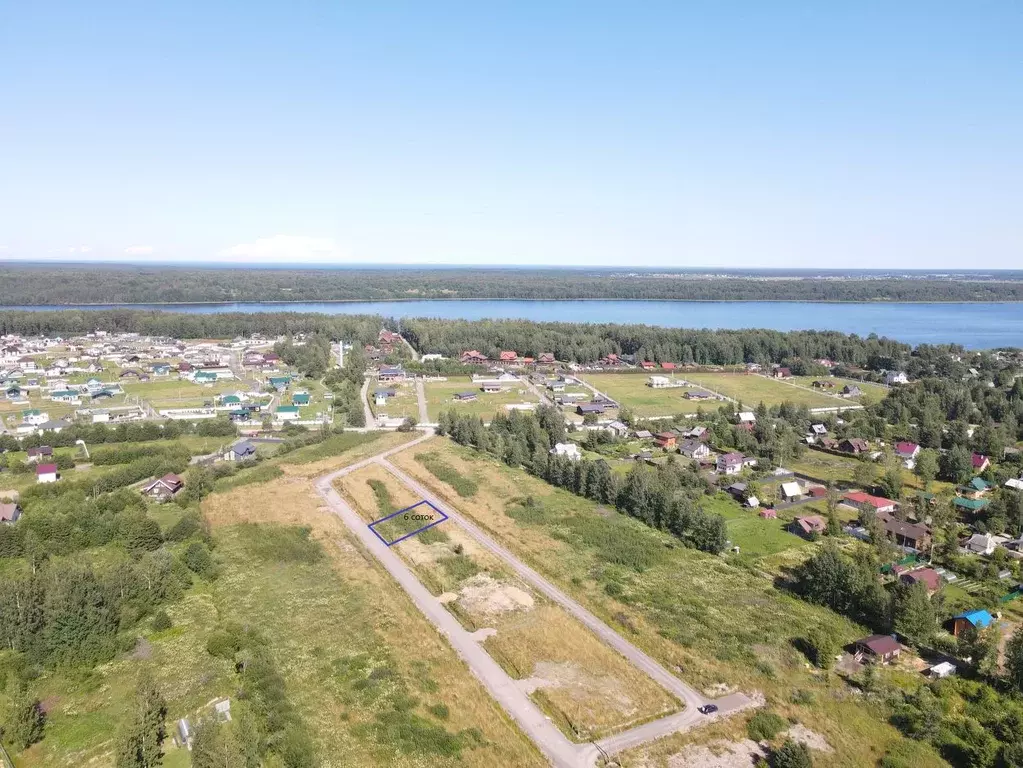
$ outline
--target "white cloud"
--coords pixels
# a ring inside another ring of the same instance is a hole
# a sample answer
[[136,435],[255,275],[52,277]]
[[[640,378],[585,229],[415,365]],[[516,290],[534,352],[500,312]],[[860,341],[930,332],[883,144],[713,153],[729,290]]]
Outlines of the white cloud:
[[155,250],[153,246],[145,245],[141,245],[137,246],[130,246],[124,249],[124,253],[127,255],[147,255],[152,254]]
[[67,248],[67,253],[72,254],[78,253],[85,254],[90,252],[93,250],[91,246],[85,245],[80,245],[78,246],[71,246]]
[[265,262],[292,262],[301,263],[338,261],[343,259],[342,249],[336,241],[330,238],[286,235],[278,235],[266,238],[261,238],[249,243],[238,244],[220,251],[219,255],[222,259],[234,261]]

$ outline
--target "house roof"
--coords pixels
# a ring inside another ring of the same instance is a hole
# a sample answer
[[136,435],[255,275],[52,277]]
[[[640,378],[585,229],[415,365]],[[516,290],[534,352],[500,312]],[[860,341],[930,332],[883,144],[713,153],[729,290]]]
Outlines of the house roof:
[[39,464],[36,469],[36,475],[51,474],[57,474],[58,469],[56,464]]
[[984,491],[991,488],[992,484],[980,477],[974,477],[969,483],[968,485],[975,490],[980,491]]
[[953,501],[953,505],[959,508],[975,512],[985,508],[990,503],[990,499],[972,499],[961,497],[956,497]]
[[738,415],[739,421],[744,422],[755,422],[756,420],[755,413],[747,411],[745,412],[740,412]]
[[826,523],[820,516],[814,515],[806,516],[797,517],[794,522],[802,529],[808,533],[813,531],[822,532],[826,530]]
[[875,655],[883,656],[895,653],[901,650],[901,646],[891,635],[871,635],[855,642],[857,646],[865,648]]
[[280,413],[298,413],[300,409],[296,406],[278,406],[276,411]]
[[781,489],[784,495],[788,497],[798,496],[802,494],[802,490],[798,483],[794,482],[781,483]]
[[247,455],[256,451],[255,447],[249,442],[245,440],[240,440],[232,446],[232,451],[236,454]]
[[718,460],[724,463],[742,463],[744,457],[742,453],[736,452],[728,452],[730,453],[723,454],[718,457]]
[[849,492],[844,495],[845,499],[856,504],[866,504],[877,509],[896,505],[897,502],[883,497],[879,497],[860,491]]
[[895,449],[896,453],[901,456],[910,457],[914,456],[920,449],[920,446],[915,443],[906,441],[904,442],[897,442]]
[[968,611],[956,616],[956,620],[964,620],[976,627],[985,628],[991,624],[994,620],[990,613],[986,610],[980,609]]
[[975,469],[979,469],[989,462],[988,457],[984,455],[976,453],[972,453],[971,458],[972,464]]
[[646,430],[637,430],[635,434],[637,438],[643,439],[652,437],[651,431]]
[[939,589],[942,583],[941,576],[932,568],[921,568],[916,570],[910,571],[902,574],[901,578],[906,581],[924,583],[927,588],[931,591],[935,591]]

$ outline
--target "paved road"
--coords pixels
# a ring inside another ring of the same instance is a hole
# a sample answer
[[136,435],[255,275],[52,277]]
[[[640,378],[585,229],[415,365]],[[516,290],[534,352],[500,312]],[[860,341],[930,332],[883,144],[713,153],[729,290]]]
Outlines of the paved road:
[[[415,604],[448,641],[490,693],[557,768],[591,768],[602,752],[612,755],[673,733],[690,729],[755,705],[754,701],[740,693],[714,700],[708,699],[676,676],[538,573],[411,477],[388,461],[389,456],[431,438],[432,431],[409,443],[396,447],[318,479],[315,487],[331,508],[406,591]],[[366,524],[332,488],[333,480],[373,463],[379,463],[412,490],[439,508],[481,545],[503,560],[522,578],[578,619],[601,639],[670,692],[685,702],[685,710],[590,744],[574,744],[540,711],[518,684],[480,646],[479,639],[463,628],[455,618],[423,585],[398,556],[372,533]],[[698,714],[697,708],[712,701],[719,707],[718,713],[709,717]]]

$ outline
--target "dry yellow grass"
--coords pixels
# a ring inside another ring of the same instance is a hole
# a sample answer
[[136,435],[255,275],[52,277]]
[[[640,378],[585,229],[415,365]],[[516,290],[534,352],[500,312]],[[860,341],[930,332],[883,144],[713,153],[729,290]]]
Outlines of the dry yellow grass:
[[337,479],[334,486],[341,495],[347,499],[364,520],[371,522],[387,514],[378,507],[376,495],[370,483],[382,483],[386,489],[395,511],[413,504],[421,500],[410,491],[381,466],[374,463]]
[[286,475],[296,477],[313,478],[355,463],[360,460],[400,445],[419,436],[415,433],[409,433],[390,432],[379,436],[373,440],[362,445],[356,446],[337,455],[311,462],[303,463],[288,463],[288,455],[281,458],[280,465]]
[[[367,631],[381,638],[404,676],[422,676],[424,668],[439,685],[434,697],[448,706],[451,712],[444,726],[453,731],[477,727],[483,735],[483,745],[463,751],[458,765],[489,768],[494,765],[543,766],[545,762],[532,744],[506,716],[452,650],[394,582],[348,532],[343,523],[323,506],[309,479],[293,475],[260,485],[244,486],[223,494],[214,494],[203,502],[203,511],[215,527],[241,522],[274,522],[310,526],[315,537],[323,543],[335,572],[358,596],[370,621]],[[348,735],[355,726],[351,711],[323,704],[315,711],[316,731],[322,741],[332,731]],[[388,765],[424,766],[447,762],[436,758],[412,755]],[[339,765],[366,764],[367,755],[335,754],[329,763]],[[330,692],[330,682],[323,680],[324,692]],[[350,455],[342,458],[352,462],[359,457]]]

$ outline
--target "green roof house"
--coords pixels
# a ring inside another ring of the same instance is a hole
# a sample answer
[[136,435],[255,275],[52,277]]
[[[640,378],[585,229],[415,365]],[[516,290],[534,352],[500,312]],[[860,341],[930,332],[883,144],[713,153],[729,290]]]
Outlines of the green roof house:
[[292,397],[292,401],[293,405],[299,406],[304,405],[308,405],[310,401],[310,395],[307,393],[295,393]]

